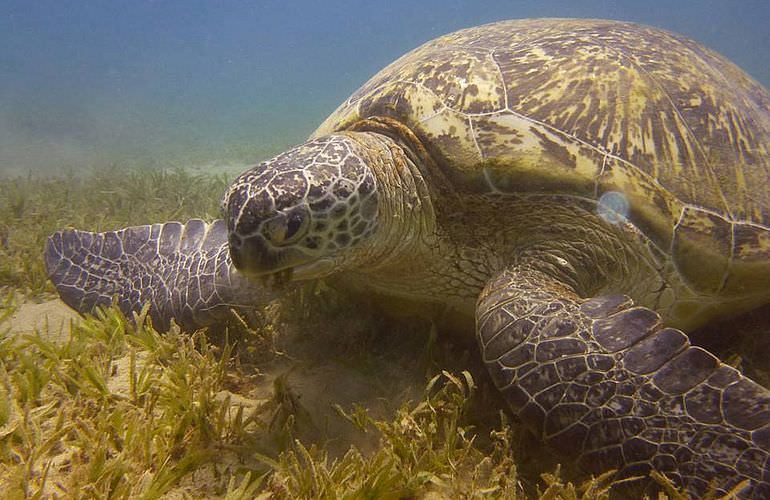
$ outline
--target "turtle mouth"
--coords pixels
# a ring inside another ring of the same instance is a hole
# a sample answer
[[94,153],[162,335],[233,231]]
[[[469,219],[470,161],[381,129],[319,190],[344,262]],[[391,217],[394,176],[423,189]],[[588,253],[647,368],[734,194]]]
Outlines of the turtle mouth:
[[302,264],[295,266],[289,266],[280,269],[268,271],[258,272],[246,270],[239,270],[248,280],[258,282],[269,288],[273,288],[284,285],[293,281],[302,281],[322,278],[332,273],[334,268],[334,262],[330,259],[321,259],[306,264]]
[[295,248],[275,248],[265,242],[263,238],[259,235],[247,238],[243,238],[236,236],[230,238],[229,252],[234,267],[248,279],[272,284],[316,278],[324,276],[330,273],[334,264],[331,259],[325,258],[312,257]]
[[287,268],[270,273],[254,274],[248,273],[244,273],[245,277],[252,282],[259,283],[266,288],[270,289],[281,288],[293,280],[293,275],[292,268]]

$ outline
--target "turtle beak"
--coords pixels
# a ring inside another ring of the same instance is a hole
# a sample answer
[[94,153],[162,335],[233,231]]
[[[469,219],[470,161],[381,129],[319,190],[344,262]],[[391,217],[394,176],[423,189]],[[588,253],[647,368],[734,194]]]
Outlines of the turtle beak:
[[245,274],[258,276],[275,272],[278,263],[276,258],[272,254],[261,237],[257,235],[247,238],[243,238],[238,235],[231,233],[229,237],[229,252],[234,266],[240,271]]
[[243,249],[243,239],[234,233],[230,233],[228,237],[228,246],[229,254],[233,264],[239,271],[243,270],[246,259],[246,253]]
[[229,253],[234,267],[247,277],[261,278],[279,273],[290,271],[293,266],[307,262],[307,256],[294,249],[276,249],[267,245],[262,236],[256,235],[244,238],[232,233],[229,237]]

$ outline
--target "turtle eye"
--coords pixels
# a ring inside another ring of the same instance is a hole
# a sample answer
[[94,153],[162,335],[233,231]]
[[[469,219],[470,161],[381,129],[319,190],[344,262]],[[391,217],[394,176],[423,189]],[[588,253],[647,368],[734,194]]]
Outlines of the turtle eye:
[[[307,218],[304,214],[299,211],[294,211],[289,214],[286,229],[285,240],[294,240],[299,235],[301,235],[300,231],[305,228]],[[301,234],[305,234],[303,230]]]
[[308,216],[300,210],[295,210],[287,214],[280,214],[264,222],[263,227],[263,235],[272,243],[276,245],[287,245],[293,243],[303,236],[307,230],[308,224]]

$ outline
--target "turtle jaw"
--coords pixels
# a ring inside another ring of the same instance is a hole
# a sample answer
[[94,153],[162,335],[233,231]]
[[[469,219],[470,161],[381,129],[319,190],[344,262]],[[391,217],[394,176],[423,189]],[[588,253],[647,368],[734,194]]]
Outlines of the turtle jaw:
[[335,264],[334,259],[312,257],[295,248],[287,248],[277,249],[268,245],[261,236],[256,235],[245,239],[231,234],[230,238],[229,251],[232,262],[236,269],[248,279],[264,280],[273,277],[279,277],[281,281],[297,281],[318,278],[331,274],[334,270]]
[[262,277],[289,270],[304,259],[301,253],[293,249],[278,249],[270,248],[259,235],[243,238],[231,233],[229,244],[229,253],[233,264],[238,271],[248,277]]

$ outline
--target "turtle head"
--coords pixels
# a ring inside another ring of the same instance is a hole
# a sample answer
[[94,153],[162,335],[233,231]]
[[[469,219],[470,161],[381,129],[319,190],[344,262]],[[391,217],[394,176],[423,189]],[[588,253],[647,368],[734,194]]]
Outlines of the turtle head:
[[319,277],[349,266],[366,242],[376,231],[378,220],[378,205],[375,176],[367,163],[367,151],[348,134],[336,134],[309,141],[256,166],[237,177],[223,198],[222,207],[229,234],[229,250],[234,266],[248,276],[266,276],[290,270],[293,280]]

